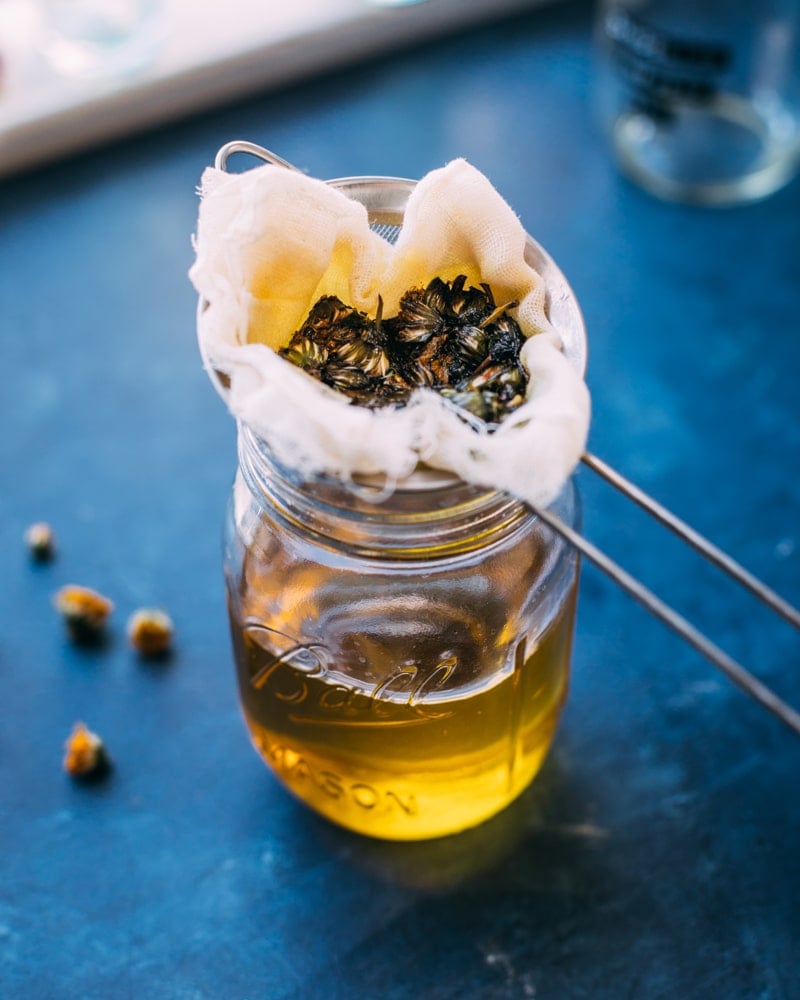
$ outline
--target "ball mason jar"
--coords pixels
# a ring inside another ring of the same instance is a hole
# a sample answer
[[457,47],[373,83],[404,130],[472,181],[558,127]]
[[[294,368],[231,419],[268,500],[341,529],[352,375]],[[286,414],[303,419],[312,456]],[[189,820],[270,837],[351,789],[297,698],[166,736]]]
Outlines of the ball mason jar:
[[[253,745],[282,783],[304,803],[340,826],[382,839],[415,840],[453,834],[490,818],[520,794],[539,770],[551,743],[567,695],[578,576],[578,555],[525,504],[495,489],[465,483],[451,474],[421,466],[389,492],[373,480],[347,484],[325,476],[305,477],[278,462],[267,443],[242,422],[238,429],[238,464],[224,531],[224,563],[228,605],[241,704]],[[525,256],[546,280],[550,319],[562,333],[565,355],[582,372],[586,354],[585,328],[574,295],[551,257],[529,236]],[[391,241],[397,236],[413,181],[362,177],[329,182],[366,206],[372,227]],[[571,480],[551,508],[571,527],[579,521],[579,500]],[[281,164],[278,158],[247,144],[247,151]],[[218,372],[217,386],[225,396],[226,377]]]
[[[528,785],[544,761],[567,693],[578,573],[577,554],[523,504],[505,494],[429,470],[420,470],[386,496],[320,477],[309,480],[278,464],[265,443],[242,424],[239,429],[239,462],[225,532],[225,568],[230,619],[241,703],[253,744],[286,787],[321,814],[353,831],[390,839],[420,839],[458,832],[496,814]],[[570,481],[553,507],[572,526],[579,516],[575,487]]]

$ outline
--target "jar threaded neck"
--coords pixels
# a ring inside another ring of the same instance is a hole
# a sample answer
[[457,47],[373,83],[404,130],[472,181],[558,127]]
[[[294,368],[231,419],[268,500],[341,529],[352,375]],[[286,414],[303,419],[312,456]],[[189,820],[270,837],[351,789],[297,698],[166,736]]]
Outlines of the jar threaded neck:
[[[239,464],[243,480],[259,504],[267,504],[281,520],[328,547],[378,557],[435,559],[483,549],[538,520],[536,514],[524,503],[500,491],[463,482],[449,473],[426,475],[423,469],[389,489],[374,480],[344,482],[325,475],[308,475],[284,465],[270,449],[268,444],[245,425],[239,424]],[[576,506],[570,495],[569,508]]]

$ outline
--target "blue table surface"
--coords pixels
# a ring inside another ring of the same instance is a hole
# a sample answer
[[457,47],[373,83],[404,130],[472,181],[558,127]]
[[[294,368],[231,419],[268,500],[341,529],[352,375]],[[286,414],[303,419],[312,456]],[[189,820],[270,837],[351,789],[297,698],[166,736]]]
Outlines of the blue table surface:
[[[571,696],[552,752],[529,792],[497,819],[457,838],[397,846],[352,836],[314,816],[282,790],[249,745],[237,705],[221,580],[220,527],[235,461],[235,426],[202,371],[194,334],[195,295],[187,279],[200,173],[222,143],[234,137],[257,140],[318,177],[383,174],[417,177],[459,155],[481,168],[570,277],[590,330],[591,447],[793,600],[800,601],[800,328],[800,182],[753,206],[703,210],[660,203],[619,177],[592,116],[591,14],[585,3],[567,3],[503,21],[240,103],[6,182],[0,194],[0,282],[2,365],[0,460],[0,996],[30,998],[506,998],[800,998],[800,741],[589,565],[582,578]],[[789,700],[800,705],[800,639],[593,477],[581,470],[586,532]],[[71,581],[96,586],[117,603],[108,643],[83,650],[68,642],[50,602],[56,587]],[[166,662],[143,664],[127,646],[123,625],[130,610],[150,603],[167,607],[178,627],[175,654]],[[77,718],[104,735],[116,767],[104,782],[78,785],[61,771],[62,743]],[[55,562],[33,566],[21,538],[28,523],[50,520],[61,542]]]

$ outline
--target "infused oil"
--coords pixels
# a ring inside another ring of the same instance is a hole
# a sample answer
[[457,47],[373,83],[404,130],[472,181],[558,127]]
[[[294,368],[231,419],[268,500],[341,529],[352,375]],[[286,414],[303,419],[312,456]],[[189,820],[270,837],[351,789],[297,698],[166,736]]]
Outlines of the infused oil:
[[[229,611],[241,704],[255,748],[286,787],[309,806],[340,825],[374,837],[409,841],[445,835],[476,825],[501,810],[531,782],[549,749],[567,692],[578,573],[578,555],[523,504],[505,494],[462,483],[454,478],[414,480],[376,498],[325,480],[306,481],[278,466],[255,438],[245,438],[226,528],[225,564]],[[569,524],[578,519],[577,493],[570,483],[553,507]]]
[[[368,657],[357,677],[337,669],[335,658],[322,644],[298,647],[256,623],[231,619],[242,704],[254,744],[283,783],[297,796],[329,819],[363,833],[390,839],[421,839],[469,828],[501,810],[528,785],[540,767],[551,742],[567,690],[575,601],[575,582],[539,638],[520,637],[510,646],[507,662],[489,674],[475,667],[476,658],[487,657],[482,628],[460,622],[434,639],[421,623],[419,636],[362,633],[348,637]],[[458,684],[459,674],[480,679]]]

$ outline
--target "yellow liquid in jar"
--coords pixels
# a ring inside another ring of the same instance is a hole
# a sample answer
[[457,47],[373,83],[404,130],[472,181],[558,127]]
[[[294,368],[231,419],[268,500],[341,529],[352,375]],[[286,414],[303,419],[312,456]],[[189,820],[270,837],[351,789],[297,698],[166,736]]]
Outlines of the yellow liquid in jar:
[[530,647],[524,639],[512,646],[502,667],[483,680],[475,666],[482,654],[483,630],[461,618],[447,635],[447,649],[443,654],[441,632],[426,639],[424,626],[418,636],[383,635],[378,639],[353,632],[362,665],[357,677],[338,668],[335,658],[319,644],[295,645],[288,637],[254,622],[240,620],[231,607],[231,622],[242,705],[253,743],[271,768],[292,793],[330,820],[361,833],[386,839],[416,840],[454,833],[475,825],[499,812],[525,789],[540,768],[552,739],[567,692],[577,584],[577,578],[554,617]]

